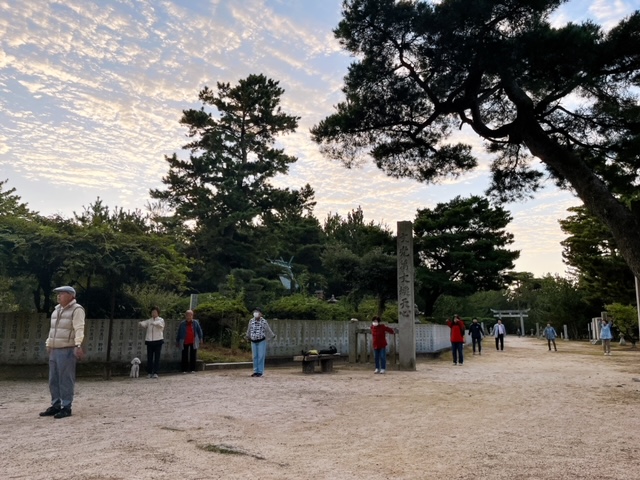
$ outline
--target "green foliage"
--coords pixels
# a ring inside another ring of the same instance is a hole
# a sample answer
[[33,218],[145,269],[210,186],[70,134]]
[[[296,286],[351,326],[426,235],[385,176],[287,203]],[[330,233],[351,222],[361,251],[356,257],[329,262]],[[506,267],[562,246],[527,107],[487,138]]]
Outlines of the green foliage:
[[29,277],[34,281],[33,294],[30,300],[36,311],[49,313],[52,308],[51,297],[50,293],[55,284],[66,273],[69,254],[74,250],[77,228],[70,222],[58,217],[45,218],[35,215],[25,216],[0,216],[0,255],[2,267],[5,274],[12,277]]
[[5,312],[12,312],[19,311],[19,305],[15,296],[13,289],[13,281],[9,278],[0,276],[0,311]]
[[181,318],[183,313],[188,307],[188,299],[174,291],[164,289],[152,284],[136,284],[134,285],[125,285],[123,289],[124,294],[136,300],[136,313],[139,318],[149,318],[152,308],[156,307],[160,308],[162,318]]
[[635,344],[638,338],[638,312],[635,306],[629,305],[625,305],[618,303],[615,303],[604,306],[608,313],[613,319],[613,324],[626,339],[631,341]]
[[375,316],[379,316],[384,323],[397,323],[398,319],[398,310],[396,302],[388,302],[385,306],[385,308],[381,315],[379,312],[379,306],[377,298],[365,297],[359,305],[357,312],[353,312],[351,318],[356,318],[362,321],[370,321]]
[[[255,269],[279,252],[276,224],[286,222],[290,218],[300,218],[313,207],[313,191],[308,185],[299,191],[275,188],[270,180],[278,174],[286,174],[290,164],[298,160],[274,146],[278,136],[294,132],[299,118],[284,113],[280,106],[283,91],[278,82],[261,75],[250,75],[233,86],[228,83],[217,83],[216,93],[206,87],[198,93],[203,108],[184,110],[181,123],[188,128],[189,143],[183,147],[189,154],[189,159],[181,159],[175,154],[166,158],[170,172],[162,179],[167,189],[150,191],[153,198],[165,201],[175,210],[175,216],[163,220],[167,226],[171,226],[187,238],[187,251],[200,262],[193,281],[196,287],[211,290],[233,268]],[[293,226],[282,230],[291,233]]]
[[36,212],[31,212],[27,205],[27,204],[21,202],[21,197],[15,194],[16,188],[5,189],[9,180],[5,180],[0,182],[0,218],[5,217],[15,217],[22,218],[34,216]]
[[519,257],[519,251],[507,250],[507,246],[513,243],[513,235],[504,230],[511,220],[510,213],[498,206],[492,206],[486,198],[472,196],[464,199],[459,196],[446,203],[440,203],[433,209],[423,209],[418,211],[414,224],[415,240],[414,248],[419,261],[416,273],[418,288],[418,297],[422,302],[426,315],[432,315],[436,300],[442,295],[464,296],[481,290],[493,290],[503,288],[507,280],[505,270],[513,268],[513,261]]
[[364,219],[364,212],[360,206],[347,214],[346,219],[338,214],[329,214],[325,220],[323,229],[330,243],[336,243],[342,245],[350,251],[358,255],[363,255],[374,248],[382,248],[385,253],[393,253],[395,250],[395,244],[392,233],[387,226],[381,224],[377,224],[372,221],[367,223]]
[[567,209],[573,214],[560,221],[561,228],[568,237],[562,241],[564,261],[573,268],[579,280],[580,287],[584,291],[588,302],[596,307],[608,303],[628,303],[635,302],[635,291],[633,274],[622,256],[615,240],[610,231],[602,222],[592,215],[583,207],[575,207]]
[[227,347],[236,348],[239,346],[240,339],[245,332],[249,316],[249,312],[242,302],[240,298],[228,298],[216,293],[207,295],[206,303],[201,303],[194,311],[194,318],[198,318],[206,338],[219,342]]
[[558,329],[563,325],[567,325],[571,338],[584,337],[586,320],[598,313],[591,310],[585,300],[584,293],[575,281],[558,276],[547,275],[541,278],[536,278],[531,274],[512,274],[513,277],[519,279],[512,286],[508,293],[511,309],[530,309],[528,319],[525,324],[526,329],[533,328],[536,322],[542,325],[550,323]]
[[435,323],[444,323],[447,318],[451,318],[455,313],[462,315],[465,304],[465,297],[457,297],[449,295],[440,295],[437,299],[434,305],[432,314],[430,316]]
[[287,297],[283,297],[272,302],[264,307],[265,315],[269,318],[288,319],[311,320],[349,320],[351,311],[347,306],[341,303],[332,304],[313,296],[307,296],[300,294],[295,294]]
[[464,125],[481,138],[493,160],[491,193],[501,201],[527,197],[539,189],[545,176],[534,160],[535,156],[560,187],[569,188],[579,196],[588,210],[610,228],[623,256],[636,275],[640,276],[640,218],[631,209],[616,197],[636,193],[640,172],[640,159],[638,143],[640,67],[637,33],[640,29],[640,10],[606,32],[591,21],[554,26],[548,20],[563,0],[516,1],[510,0],[450,0],[444,1],[344,0],[342,20],[334,32],[341,45],[355,58],[344,81],[344,101],[336,105],[334,113],[312,128],[312,136],[326,155],[351,167],[369,158],[389,176],[412,178],[422,182],[435,182],[462,175],[478,166],[470,145],[455,141],[454,132]]
[[465,307],[459,312],[463,315],[471,318],[476,317],[479,319],[482,318],[492,317],[491,309],[498,310],[502,310],[509,309],[508,298],[504,290],[479,291],[466,298]]
[[378,302],[378,314],[382,316],[387,300],[397,298],[397,281],[395,247],[394,239],[387,227],[373,222],[365,223],[363,210],[359,207],[344,218],[337,214],[329,215],[325,221],[324,230],[327,236],[327,244],[322,255],[322,263],[327,273],[327,290],[332,294],[348,298],[354,310],[358,312],[359,304],[365,295],[374,295]]

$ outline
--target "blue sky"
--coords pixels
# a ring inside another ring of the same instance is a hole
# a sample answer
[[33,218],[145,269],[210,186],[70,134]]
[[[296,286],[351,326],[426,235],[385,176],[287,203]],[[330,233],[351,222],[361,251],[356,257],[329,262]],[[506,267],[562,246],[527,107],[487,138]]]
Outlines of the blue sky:
[[[340,20],[341,0],[231,0],[185,1],[128,0],[112,1],[64,0],[0,0],[0,179],[6,179],[29,206],[45,215],[58,213],[68,217],[100,196],[110,207],[145,208],[150,188],[161,186],[161,177],[168,172],[164,156],[181,151],[186,131],[178,123],[183,109],[200,107],[196,96],[203,86],[215,87],[217,81],[234,83],[252,73],[261,73],[280,82],[284,90],[283,109],[302,118],[297,132],[280,140],[287,153],[298,157],[288,176],[276,179],[277,185],[298,188],[309,182],[316,192],[316,216],[322,221],[330,211],[345,214],[360,205],[367,219],[385,223],[394,229],[397,221],[414,219],[417,208],[433,207],[458,195],[481,194],[488,186],[487,163],[465,177],[433,186],[388,178],[369,165],[352,171],[322,157],[309,136],[309,128],[333,111],[331,107],[341,100],[341,86],[350,58],[341,50],[331,31]],[[515,218],[508,228],[516,235],[513,247],[522,251],[515,268],[539,274],[564,273],[559,242],[564,238],[557,221],[566,216],[566,209],[581,202],[549,185],[531,201],[507,205]],[[552,20],[559,24],[593,19],[607,28],[640,7],[640,0],[574,0],[564,4]],[[467,141],[479,145],[471,136]]]

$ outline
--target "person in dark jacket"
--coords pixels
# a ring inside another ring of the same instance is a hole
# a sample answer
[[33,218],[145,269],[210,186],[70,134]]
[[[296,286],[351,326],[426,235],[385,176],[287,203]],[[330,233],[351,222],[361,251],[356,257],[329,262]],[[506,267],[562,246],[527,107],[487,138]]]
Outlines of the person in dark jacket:
[[481,355],[482,345],[482,340],[484,337],[485,333],[484,333],[482,325],[478,322],[477,318],[473,318],[471,324],[469,328],[469,333],[472,339],[473,351],[473,355],[477,354],[476,353],[476,344],[478,349],[478,354]]
[[200,343],[204,342],[202,329],[197,319],[193,319],[194,313],[192,310],[185,311],[185,319],[179,325],[176,337],[176,347],[182,350],[181,361],[181,368],[183,373],[196,373],[197,352]]
[[460,317],[456,314],[453,321],[447,319],[447,324],[451,330],[451,338],[453,361],[453,365],[463,365],[463,349],[465,341],[465,326]]
[[386,333],[390,333],[393,334],[398,332],[397,328],[393,329],[383,324],[378,316],[374,316],[372,320],[371,330],[372,336],[372,341],[374,353],[375,367],[374,374],[385,374],[386,370],[386,348],[387,344],[386,337]]

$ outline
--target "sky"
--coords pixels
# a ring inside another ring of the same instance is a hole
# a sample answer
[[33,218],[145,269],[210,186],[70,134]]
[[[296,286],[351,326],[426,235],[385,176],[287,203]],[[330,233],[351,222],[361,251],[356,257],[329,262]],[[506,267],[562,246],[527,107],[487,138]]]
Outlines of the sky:
[[[308,130],[329,114],[342,98],[343,79],[352,60],[331,33],[341,19],[341,0],[51,0],[0,0],[0,176],[33,209],[44,215],[59,214],[68,218],[100,197],[110,208],[145,209],[150,189],[162,187],[161,179],[168,171],[165,155],[187,156],[181,147],[187,142],[186,130],[179,122],[183,109],[200,108],[197,95],[204,86],[215,88],[217,82],[235,83],[251,74],[263,74],[281,83],[283,111],[301,117],[297,132],[278,140],[287,153],[298,158],[288,175],[274,179],[277,187],[300,188],[308,182],[316,192],[315,216],[321,221],[330,213],[346,214],[360,205],[367,220],[385,224],[394,230],[398,221],[414,220],[417,209],[432,208],[455,197],[483,194],[489,183],[486,157],[475,172],[434,186],[389,178],[369,164],[351,171],[321,155]],[[560,242],[565,238],[557,221],[566,217],[568,208],[582,203],[569,193],[549,185],[531,200],[506,205],[514,218],[507,228],[516,238],[511,248],[522,251],[515,269],[540,274],[566,274]],[[570,0],[553,15],[554,25],[591,20],[608,28],[640,7],[640,0]],[[465,139],[477,147],[476,153],[483,157],[478,139]]]

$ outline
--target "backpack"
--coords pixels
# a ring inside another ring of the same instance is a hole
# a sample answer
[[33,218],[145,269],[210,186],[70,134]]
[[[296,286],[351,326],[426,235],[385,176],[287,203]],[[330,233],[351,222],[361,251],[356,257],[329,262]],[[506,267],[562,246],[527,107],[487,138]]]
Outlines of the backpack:
[[327,349],[324,349],[319,351],[320,354],[335,354],[337,353],[337,349],[335,346],[331,346]]

